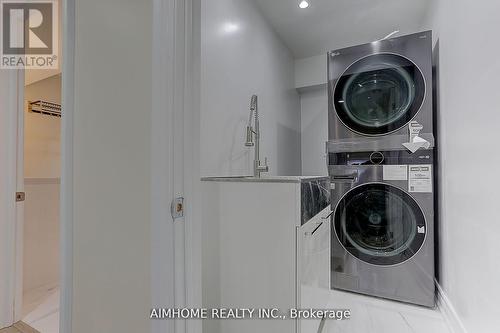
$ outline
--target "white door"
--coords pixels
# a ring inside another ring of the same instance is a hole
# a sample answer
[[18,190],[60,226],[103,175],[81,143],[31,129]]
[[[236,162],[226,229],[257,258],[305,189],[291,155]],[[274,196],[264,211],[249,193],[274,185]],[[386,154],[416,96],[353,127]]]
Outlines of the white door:
[[[299,298],[297,308],[302,309],[323,309],[327,308],[329,295],[330,277],[330,254],[331,208],[329,206],[299,228],[297,237],[298,271],[298,288]],[[312,333],[317,332],[321,324],[321,320],[305,319],[299,321],[299,333]]]
[[0,76],[0,328],[10,326],[19,318],[21,281],[20,268],[22,256],[20,252],[21,244],[15,240],[21,235],[22,217],[22,203],[16,202],[16,191],[18,191],[18,183],[22,184],[22,163],[18,164],[18,156],[22,160],[22,149],[20,150],[21,154],[18,154],[18,147],[22,147],[22,141],[18,140],[18,134],[22,139],[22,127],[19,122],[22,117],[22,108],[23,104],[22,97],[23,90],[19,89],[23,81],[21,77],[22,71],[0,69]]

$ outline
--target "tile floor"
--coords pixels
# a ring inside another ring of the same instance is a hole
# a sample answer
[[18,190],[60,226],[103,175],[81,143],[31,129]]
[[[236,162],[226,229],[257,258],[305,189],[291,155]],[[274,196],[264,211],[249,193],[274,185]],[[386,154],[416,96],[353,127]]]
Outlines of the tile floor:
[[444,318],[439,309],[432,309],[386,300],[346,292],[331,290],[331,302],[328,308],[343,309],[351,309],[351,319],[339,321],[330,320],[325,323],[322,333],[358,333],[362,332],[379,333],[452,333],[452,331],[448,328]]
[[59,302],[60,294],[58,286],[54,287],[46,286],[28,294],[24,297],[26,305],[25,308],[23,321],[41,333],[59,333]]
[[26,316],[34,310],[41,304],[51,295],[58,290],[58,284],[46,284],[48,285],[43,285],[37,288],[25,291],[23,297],[23,316]]
[[[358,333],[362,332],[379,333],[453,333],[448,327],[439,309],[429,309],[422,307],[346,292],[331,290],[329,296],[331,301],[327,308],[334,309],[351,309],[351,319],[340,321],[328,320],[323,327],[322,333]],[[8,329],[0,330],[0,333],[58,333],[59,313],[59,288],[45,288],[46,294],[41,291],[35,292],[31,297],[32,302],[27,306],[32,308],[30,313],[22,320],[37,330],[25,331],[13,327]]]

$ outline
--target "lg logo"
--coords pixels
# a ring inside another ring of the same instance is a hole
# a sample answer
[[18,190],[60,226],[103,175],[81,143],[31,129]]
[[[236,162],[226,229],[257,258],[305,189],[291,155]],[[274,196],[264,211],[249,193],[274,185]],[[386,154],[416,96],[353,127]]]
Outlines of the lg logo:
[[54,60],[58,58],[54,53],[58,51],[57,46],[57,3],[53,0],[30,0],[26,1],[4,0],[0,0],[1,4],[2,30],[1,34],[2,58],[2,67],[15,68],[37,67],[38,68],[54,68]]

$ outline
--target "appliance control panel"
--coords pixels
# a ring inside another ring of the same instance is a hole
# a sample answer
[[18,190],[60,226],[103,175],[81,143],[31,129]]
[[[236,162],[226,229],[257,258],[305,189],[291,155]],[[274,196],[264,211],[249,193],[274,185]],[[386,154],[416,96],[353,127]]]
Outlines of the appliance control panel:
[[397,150],[395,151],[379,151],[355,152],[329,153],[329,165],[346,165],[350,166],[365,165],[401,165],[424,164],[432,164],[434,151],[432,150],[419,150],[414,153],[412,153],[406,150]]

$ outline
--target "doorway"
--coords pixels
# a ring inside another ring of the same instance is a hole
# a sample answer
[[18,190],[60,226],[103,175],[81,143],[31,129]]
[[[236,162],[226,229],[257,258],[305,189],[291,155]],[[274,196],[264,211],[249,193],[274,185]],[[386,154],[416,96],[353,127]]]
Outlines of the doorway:
[[2,238],[2,250],[0,260],[0,292],[1,296],[0,313],[0,327],[12,331],[50,333],[59,333],[59,315],[59,202],[61,159],[60,149],[61,141],[61,80],[60,73],[55,75],[47,73],[43,76],[34,75],[28,71],[2,71],[1,76],[2,92],[0,100],[2,105],[0,116],[3,135],[0,146],[0,162],[2,167],[0,204],[2,213],[0,217],[0,226]]
[[41,78],[36,75],[35,71],[27,70],[24,97],[24,179],[25,200],[24,205],[24,226],[22,235],[23,269],[22,290],[22,321],[42,333],[59,333],[59,305],[60,293],[59,288],[60,228],[60,201],[61,147],[61,74]]

